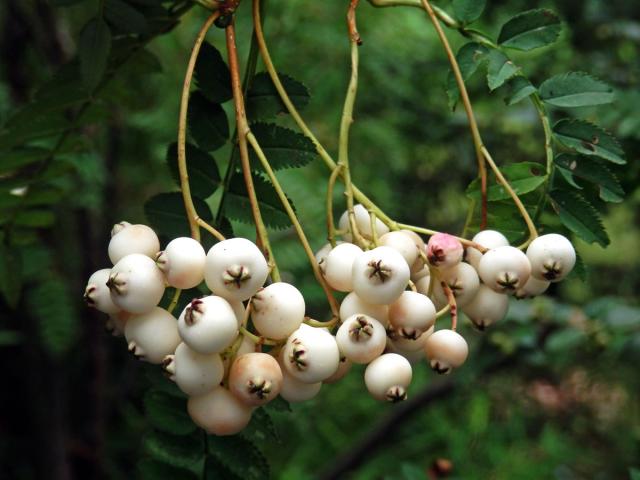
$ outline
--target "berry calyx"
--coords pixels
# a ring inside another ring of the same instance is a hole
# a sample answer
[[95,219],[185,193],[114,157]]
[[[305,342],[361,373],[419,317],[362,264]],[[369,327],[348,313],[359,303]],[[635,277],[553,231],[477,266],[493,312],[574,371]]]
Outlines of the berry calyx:
[[452,235],[445,233],[437,233],[431,236],[427,244],[427,258],[431,266],[440,269],[450,268],[458,264],[462,260],[463,252],[462,244]]
[[531,273],[531,265],[527,257],[523,252],[516,248],[511,246],[503,246],[487,251],[483,256],[479,265],[479,276],[486,285],[499,293],[513,293],[522,286],[525,285]]
[[217,353],[222,351],[233,343],[238,334],[238,322],[231,306],[224,298],[213,295],[194,300],[185,307],[178,320],[178,325],[180,336],[189,347],[199,353],[204,354]]
[[366,368],[364,378],[366,387],[372,396],[378,400],[387,401],[394,403],[407,399],[407,390],[412,378],[412,369],[409,361],[402,356],[395,353],[387,353],[373,360]]
[[276,282],[258,291],[251,300],[252,306],[251,318],[256,329],[262,336],[278,340],[286,338],[301,325],[304,319],[305,311],[305,301],[299,290],[289,283]]
[[253,406],[260,406],[272,400],[279,394],[282,387],[283,377],[280,367],[277,361],[268,353],[247,353],[236,358],[231,367],[229,374],[229,389],[239,400],[248,405]]
[[366,302],[374,304],[389,304],[396,300],[406,288],[410,275],[409,267],[402,256],[392,248],[383,246],[362,253],[354,260],[352,270],[352,278],[353,288],[360,298]]
[[341,354],[353,363],[365,364],[370,362],[382,354],[385,348],[386,342],[386,332],[384,326],[374,318],[361,314],[355,314],[344,321],[336,333],[336,340]]
[[126,256],[133,254],[141,254],[154,259],[160,249],[160,242],[155,232],[150,227],[141,224],[133,225],[127,222],[121,222],[113,226],[111,233],[111,238],[108,248],[108,254],[111,261],[114,265]]
[[563,279],[570,273],[574,266],[576,261],[576,254],[572,244],[566,237],[558,234],[547,234],[536,238],[531,243],[527,249],[527,257],[531,263],[532,270],[531,275],[539,280],[544,280],[552,282],[557,282]]
[[453,330],[444,329],[437,331],[430,335],[424,345],[425,354],[430,363],[431,368],[439,374],[449,374],[452,370],[461,366],[465,361],[468,355],[468,345],[462,336]]
[[263,254],[253,242],[244,238],[232,238],[217,243],[207,252],[205,267],[205,281],[209,289],[216,295],[230,300],[243,301],[248,299],[262,287],[268,275],[269,270],[267,262]]
[[161,270],[164,274],[168,284],[173,287],[183,289],[193,288],[200,284],[204,278],[204,271],[206,259],[206,254],[200,243],[193,239],[188,237],[181,237],[173,240],[168,244],[164,251],[159,252],[156,257],[156,262]]

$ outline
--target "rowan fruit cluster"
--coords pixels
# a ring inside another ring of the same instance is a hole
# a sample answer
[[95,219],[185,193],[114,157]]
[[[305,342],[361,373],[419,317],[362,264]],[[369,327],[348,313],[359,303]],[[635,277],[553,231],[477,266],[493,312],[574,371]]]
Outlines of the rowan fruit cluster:
[[[468,356],[468,344],[453,328],[434,331],[436,319],[450,311],[454,320],[460,308],[481,331],[506,315],[509,295],[524,298],[542,294],[552,282],[562,280],[575,265],[575,252],[569,240],[555,233],[534,238],[525,252],[511,246],[501,233],[489,230],[478,233],[465,249],[458,238],[442,233],[433,234],[427,242],[410,230],[391,231],[379,220],[374,222],[364,207],[358,204],[353,211],[358,234],[367,242],[364,249],[354,243],[346,211],[340,221],[344,241],[323,246],[315,255],[323,277],[333,290],[346,293],[340,304],[339,315],[325,327],[309,325],[304,297],[296,287],[286,282],[268,283],[269,265],[260,249],[251,241],[240,237],[220,241],[206,253],[199,242],[191,238],[175,238],[161,252],[159,238],[150,227],[124,222],[114,225],[108,251],[113,266],[95,272],[89,280],[84,294],[87,304],[109,315],[107,326],[117,334],[124,334],[130,352],[140,359],[161,366],[188,398],[188,412],[195,423],[214,435],[230,435],[238,432],[248,425],[254,409],[280,396],[291,403],[313,399],[324,384],[336,382],[347,374],[352,364],[366,364],[364,383],[375,399],[397,402],[406,399],[412,376],[411,364],[425,358],[436,372],[445,374],[462,365]],[[158,306],[167,287],[187,289],[199,286],[203,281],[212,294],[191,300],[177,318],[168,310]]]

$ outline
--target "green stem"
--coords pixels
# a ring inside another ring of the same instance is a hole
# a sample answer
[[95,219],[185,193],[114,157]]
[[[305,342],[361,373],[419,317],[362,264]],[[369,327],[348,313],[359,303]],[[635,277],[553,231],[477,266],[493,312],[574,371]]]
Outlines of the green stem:
[[321,273],[313,251],[310,245],[302,227],[289,201],[265,155],[257,140],[251,131],[247,131],[247,138],[259,159],[281,202],[293,226],[307,256],[317,281],[320,283],[325,293],[333,315],[338,317],[339,313],[339,306],[334,296],[332,290],[329,286]]
[[[215,224],[219,226],[224,214],[224,207],[231,181],[236,170],[236,163],[235,148],[232,148],[223,179],[221,196],[219,201],[215,218]],[[259,52],[255,30],[254,30],[250,46],[250,50],[248,56],[246,64],[246,68],[242,84],[243,93],[246,95],[251,85],[257,67],[257,63]],[[232,138],[231,145],[235,145],[237,141],[237,129],[235,129]],[[262,7],[264,11],[264,1]]]
[[333,195],[335,183],[337,178],[340,174],[341,166],[337,166],[333,171],[330,176],[328,183],[327,189],[326,204],[326,214],[327,224],[328,240],[333,248],[336,246],[335,234],[336,235],[334,218],[333,211]]
[[[206,222],[199,218],[191,195],[188,175],[186,155],[186,141],[187,119],[190,90],[198,55],[207,33],[215,21],[220,16],[220,12],[214,12],[207,19],[199,31],[192,49],[185,75],[181,96],[178,127],[178,139],[177,146],[180,187],[190,229],[192,238],[200,242],[200,232],[199,228],[201,224]],[[207,224],[207,230],[213,233],[219,239],[224,237],[215,229]]]
[[172,314],[180,298],[182,291],[181,289],[176,289],[172,298],[169,305],[168,304],[167,311]]
[[361,246],[365,245],[365,242],[359,231],[355,220],[354,205],[354,195],[350,169],[348,151],[349,133],[350,127],[353,122],[353,109],[357,92],[358,78],[358,45],[352,36],[351,45],[351,74],[343,109],[340,126],[338,164],[341,167],[342,175],[345,185],[345,192],[350,229],[355,243]]
[[547,181],[533,215],[533,221],[537,224],[546,205],[547,196],[553,182],[554,168],[553,134],[548,115],[538,93],[531,94],[531,100],[536,109],[543,128],[545,139],[546,167]]
[[239,151],[244,179],[256,229],[258,242],[272,268],[271,273],[274,282],[280,281],[280,274],[271,248],[267,231],[263,221],[253,181],[246,136],[250,130],[247,122],[239,70],[234,25],[233,20],[225,29],[227,44],[229,67],[231,74],[231,82],[233,93],[238,137]]

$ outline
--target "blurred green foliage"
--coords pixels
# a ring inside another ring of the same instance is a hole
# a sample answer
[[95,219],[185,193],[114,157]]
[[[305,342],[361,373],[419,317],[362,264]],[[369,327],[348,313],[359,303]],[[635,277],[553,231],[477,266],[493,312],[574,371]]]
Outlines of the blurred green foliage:
[[[353,478],[438,479],[446,459],[453,467],[451,478],[626,479],[640,463],[639,382],[637,372],[640,345],[638,188],[640,139],[638,42],[640,27],[634,2],[591,0],[549,0],[535,6],[554,9],[565,24],[554,46],[511,55],[535,85],[567,71],[586,71],[616,88],[614,104],[571,110],[570,114],[598,124],[621,140],[628,165],[607,164],[627,194],[624,203],[606,205],[593,185],[581,191],[601,214],[611,242],[607,249],[575,240],[588,271],[586,282],[575,275],[540,299],[512,303],[508,319],[483,335],[462,325],[473,352],[466,367],[455,374],[445,396],[419,406],[383,436],[375,439],[376,428],[397,410],[367,397],[360,367],[307,404],[259,410],[248,433],[229,441],[202,437],[183,412],[184,398],[157,370],[127,357],[124,343],[103,333],[104,318],[85,309],[80,298],[87,276],[108,264],[106,249],[109,227],[116,221],[148,222],[143,205],[152,197],[176,190],[168,146],[175,142],[179,96],[191,44],[206,13],[188,2],[141,0],[29,0],[7,0],[0,8],[2,70],[0,74],[0,217],[3,228],[0,238],[0,352],[6,371],[6,387],[0,401],[0,478],[191,478],[185,469],[208,471],[211,478],[272,478],[329,478],[352,461]],[[463,228],[468,202],[464,192],[476,175],[476,162],[462,107],[451,112],[447,61],[425,14],[413,8],[376,9],[364,1],[358,11],[358,26],[362,36],[360,82],[350,149],[354,180],[390,215],[403,222],[456,232]],[[268,0],[265,31],[277,68],[293,78],[309,124],[330,151],[337,151],[337,133],[349,72],[343,5],[338,2]],[[483,137],[500,166],[525,162],[544,163],[543,133],[534,109],[525,100],[508,107],[503,89],[489,94],[484,75],[473,75],[467,82]],[[325,242],[324,206],[327,172],[318,159],[309,161],[302,145],[298,168],[277,172],[315,248]],[[275,253],[285,278],[304,291],[309,313],[323,319],[327,309],[292,229],[272,230]],[[497,40],[503,23],[531,6],[527,1],[490,1],[475,27]],[[237,13],[240,57],[248,57],[251,28],[249,2],[244,2]],[[442,383],[422,364],[415,368],[411,396]],[[235,194],[235,215],[225,210],[236,235],[255,235]],[[228,143],[205,158],[214,157],[220,179],[233,153]],[[280,110],[278,105],[255,103],[249,113],[270,117]],[[475,17],[457,0],[437,3],[448,12]],[[179,207],[176,196],[159,198],[155,212]],[[32,195],[16,209],[14,189],[26,186]],[[202,207],[216,216],[221,193],[219,189]],[[543,224],[560,229],[556,214],[549,210],[541,218]],[[224,53],[222,33],[214,29],[207,39]],[[467,40],[451,30],[446,31],[456,52]],[[353,459],[349,455],[368,439],[376,446]],[[277,114],[277,125],[296,130],[289,116]],[[494,208],[503,218],[513,212],[506,202]],[[234,118],[228,101],[218,113]],[[566,116],[567,110],[552,110],[553,121]],[[336,192],[336,213],[342,208],[340,192]],[[114,37],[106,39],[104,21]]]

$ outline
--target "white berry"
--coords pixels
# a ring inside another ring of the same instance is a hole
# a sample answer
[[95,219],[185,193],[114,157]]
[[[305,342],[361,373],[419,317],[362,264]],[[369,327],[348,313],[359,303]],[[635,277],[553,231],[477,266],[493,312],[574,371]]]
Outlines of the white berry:
[[93,273],[89,279],[85,288],[84,299],[87,305],[104,313],[111,314],[115,314],[121,311],[121,308],[114,304],[111,298],[110,291],[106,284],[108,282],[111,269],[102,269]]
[[202,395],[190,397],[187,404],[188,413],[194,422],[210,434],[221,436],[236,434],[245,428],[250,422],[253,408],[244,404],[226,389],[223,387],[218,387],[213,390]]
[[[440,280],[445,282],[448,285],[456,299],[456,304],[460,309],[474,299],[480,285],[480,281],[476,270],[469,264],[462,262],[457,265],[449,269],[440,272]],[[440,282],[435,282],[433,290],[433,295],[436,305],[440,308],[448,304],[448,300]]]
[[165,288],[164,277],[154,261],[149,257],[142,254],[132,254],[126,256],[117,262],[111,270],[107,285],[110,290],[111,299],[116,306],[130,313],[143,313],[151,310],[161,301]]
[[547,234],[536,238],[532,241],[527,250],[527,255],[532,267],[532,274],[536,279],[557,282],[563,279],[570,273],[574,266],[576,261],[576,253],[570,241],[564,236],[557,234]]
[[362,300],[355,292],[351,292],[341,301],[339,313],[340,320],[344,322],[348,318],[355,314],[362,314],[367,315],[376,319],[386,327],[388,320],[388,305],[379,305],[368,303]]
[[163,360],[163,367],[165,371],[170,377],[184,393],[190,396],[194,396],[201,395],[218,387],[224,376],[224,366],[221,357],[218,353],[206,354],[201,354],[191,349],[184,343],[180,343],[176,349],[175,354],[169,355]]
[[468,345],[462,336],[452,330],[445,329],[437,331],[430,335],[425,343],[424,348],[427,357],[430,363],[431,368],[440,374],[448,374],[454,369],[460,367],[465,361],[468,355]]
[[[356,204],[353,208],[356,226],[360,234],[366,239],[370,240],[373,238],[371,224],[371,218],[367,209],[362,204]],[[378,238],[389,232],[389,229],[380,219],[376,218],[375,223],[376,234]],[[350,225],[348,217],[348,212],[344,212],[341,217],[339,224],[340,229],[350,229]],[[351,237],[343,236],[344,240],[351,241]]]
[[304,324],[288,338],[283,350],[283,358],[284,366],[288,373],[300,381],[307,383],[321,382],[335,373],[339,367],[340,354],[335,338],[327,331],[323,329],[310,327]]
[[338,291],[347,292],[353,290],[352,277],[352,266],[355,258],[361,254],[362,250],[356,245],[349,243],[343,243],[338,245],[330,251],[326,258],[324,268],[324,275],[325,279],[331,288]]
[[[418,334],[410,335],[402,334],[402,332],[393,332],[389,341],[393,347],[393,350],[400,354],[412,352],[420,352],[421,358],[423,355],[421,351],[424,347],[424,345],[429,336],[434,332],[434,326],[432,326],[427,330]],[[389,336],[389,331],[387,333]]]
[[189,237],[181,237],[173,240],[168,244],[164,251],[158,253],[156,261],[159,267],[165,275],[168,284],[173,287],[181,289],[186,289],[193,288],[200,284],[204,278],[204,270],[206,259],[206,254],[201,244],[195,240]]
[[512,293],[522,286],[525,285],[531,273],[531,265],[526,255],[517,248],[510,246],[502,246],[488,251],[483,255],[479,265],[478,273],[483,282],[498,293]]
[[352,276],[353,289],[364,302],[376,304],[390,304],[398,298],[407,286],[410,275],[409,267],[402,256],[392,248],[383,246],[364,252],[357,256],[353,263]]
[[532,298],[542,294],[549,288],[551,282],[546,280],[540,280],[531,275],[525,285],[518,289],[514,294],[515,297],[519,299]]
[[[500,232],[493,230],[484,230],[475,235],[472,240],[473,242],[486,248],[491,249],[503,246],[508,246],[510,241]],[[477,249],[473,247],[466,247],[466,261],[478,271],[480,261],[483,254]]]
[[378,321],[374,318],[361,314],[355,314],[344,321],[336,333],[336,339],[340,352],[349,360],[354,363],[365,364],[370,362],[382,354],[385,348],[386,342],[386,334],[385,327]]
[[351,368],[353,363],[344,356],[340,358],[340,363],[338,368],[336,372],[331,376],[323,381],[322,383],[329,384],[336,383],[347,375]]
[[418,257],[418,248],[414,239],[405,231],[391,231],[381,236],[378,242],[380,246],[386,246],[392,248],[402,255],[410,268],[412,266]]
[[179,318],[178,325],[181,338],[190,348],[202,354],[217,353],[222,351],[233,343],[238,334],[238,323],[233,310],[229,304],[224,298],[216,296],[207,296],[199,299],[195,299],[184,309]]
[[412,378],[412,369],[409,361],[402,356],[394,353],[387,353],[377,358],[368,365],[365,371],[364,379],[367,388],[371,395],[378,400],[394,402],[405,400],[407,397],[407,390]]
[[287,401],[293,403],[303,402],[314,398],[320,391],[322,386],[322,382],[310,383],[306,383],[302,382],[291,375],[285,370],[283,370],[283,381],[280,396]]
[[279,394],[282,387],[283,377],[280,367],[276,359],[268,353],[247,353],[236,358],[231,367],[229,374],[229,387],[231,392],[240,400],[244,403],[251,406],[260,406],[272,400]]
[[134,253],[144,255],[151,258],[155,258],[160,248],[160,243],[156,234],[150,227],[140,224],[133,225],[127,222],[121,222],[114,225],[111,234],[112,236],[108,248],[108,254],[111,261],[114,265],[126,256]]
[[396,301],[389,306],[389,318],[391,325],[397,329],[402,329],[406,331],[415,331],[418,335],[427,330],[434,324],[436,316],[436,309],[433,303],[427,296],[417,292],[409,291],[404,291]]
[[508,310],[509,301],[507,295],[496,292],[485,285],[481,285],[476,295],[472,301],[463,307],[463,312],[469,317],[472,322],[479,330],[483,330],[504,318]]
[[205,272],[205,281],[208,287],[214,294],[230,300],[244,301],[248,299],[262,287],[267,278],[269,271],[267,261],[256,245],[248,239],[242,238],[232,238],[220,242],[211,247],[206,257]]
[[262,336],[277,340],[286,338],[301,325],[304,319],[305,311],[305,301],[299,290],[289,283],[276,282],[260,290],[253,296],[251,318],[256,329]]
[[160,364],[167,355],[174,353],[180,341],[176,319],[167,311],[159,307],[154,307],[151,311],[138,315],[132,315],[126,322],[124,331],[129,350],[138,358],[153,364]]

